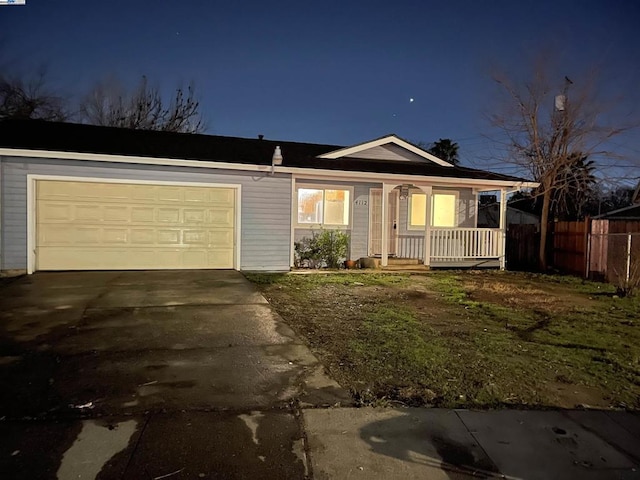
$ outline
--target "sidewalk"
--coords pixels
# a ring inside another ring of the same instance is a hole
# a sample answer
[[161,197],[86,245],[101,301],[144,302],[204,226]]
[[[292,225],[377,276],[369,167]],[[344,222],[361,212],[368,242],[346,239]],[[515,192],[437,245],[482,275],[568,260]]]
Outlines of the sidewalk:
[[473,411],[463,410],[372,408],[312,408],[245,412],[193,412],[159,413],[137,416],[47,420],[0,421],[0,470],[2,478],[21,479],[187,479],[240,478],[263,479],[462,479],[466,478],[581,479],[640,479],[640,415],[622,412],[578,411]]

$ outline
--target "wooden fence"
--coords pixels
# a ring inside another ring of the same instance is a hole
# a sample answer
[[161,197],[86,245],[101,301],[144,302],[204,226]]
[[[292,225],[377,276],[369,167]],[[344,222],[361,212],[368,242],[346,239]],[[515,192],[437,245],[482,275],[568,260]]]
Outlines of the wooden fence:
[[[640,220],[595,220],[587,219],[582,221],[566,222],[556,222],[549,225],[547,258],[550,266],[561,272],[617,284],[628,272],[630,259],[632,268],[639,271],[635,274],[640,276]],[[540,268],[538,263],[540,235],[539,228],[533,225],[514,225],[509,225],[507,234],[506,253],[507,266],[509,270],[536,271]]]
[[563,221],[552,224],[550,229],[552,237],[551,248],[551,264],[557,269],[565,273],[581,276],[585,277],[587,269],[587,257],[589,228],[590,220],[587,219],[583,221]]
[[538,255],[540,240],[539,226],[531,224],[512,224],[508,226],[506,245],[506,262],[508,270],[529,271],[537,271],[539,268]]
[[588,269],[585,276],[590,278],[618,284],[628,275],[629,261],[636,270],[640,264],[640,220],[592,220],[589,241]]

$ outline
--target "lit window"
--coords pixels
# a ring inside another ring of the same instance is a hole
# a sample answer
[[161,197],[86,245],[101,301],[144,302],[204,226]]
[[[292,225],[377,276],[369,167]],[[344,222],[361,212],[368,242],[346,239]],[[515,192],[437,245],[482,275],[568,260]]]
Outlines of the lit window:
[[432,219],[431,226],[438,227],[456,227],[456,202],[457,198],[456,194],[433,194]]
[[333,226],[345,226],[349,225],[350,190],[340,189],[298,188],[298,224],[320,225]]
[[[431,226],[438,227],[456,227],[456,211],[457,195],[454,193],[434,193],[432,196],[431,219]],[[426,194],[412,193],[409,198],[409,229],[424,229],[425,223],[426,201]]]

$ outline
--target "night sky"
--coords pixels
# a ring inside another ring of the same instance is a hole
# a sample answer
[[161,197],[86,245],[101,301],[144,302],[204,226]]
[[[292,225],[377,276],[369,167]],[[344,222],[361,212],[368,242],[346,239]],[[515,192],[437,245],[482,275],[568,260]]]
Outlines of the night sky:
[[[605,93],[616,95],[627,106],[640,106],[640,8],[636,1],[417,1],[276,1],[149,1],[27,0],[27,6],[0,6],[0,58],[12,69],[27,71],[46,64],[50,81],[63,94],[72,96],[112,74],[131,84],[143,74],[166,90],[193,81],[202,99],[202,110],[212,134],[251,137],[264,134],[265,138],[349,145],[393,132],[413,142],[450,138],[459,143],[463,163],[477,167],[492,145],[482,135],[491,131],[485,118],[493,103],[495,88],[489,76],[495,64],[515,74],[523,71],[528,57],[545,48],[561,60],[562,74],[579,83],[584,70],[597,67]],[[639,131],[616,139],[616,149],[637,162],[640,157]]]

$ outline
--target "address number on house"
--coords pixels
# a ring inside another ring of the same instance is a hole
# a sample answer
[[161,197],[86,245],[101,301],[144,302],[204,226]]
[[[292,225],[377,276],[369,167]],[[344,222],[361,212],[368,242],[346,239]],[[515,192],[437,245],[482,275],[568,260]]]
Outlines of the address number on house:
[[363,199],[359,199],[354,201],[354,205],[359,206],[367,206],[368,204],[368,200]]

